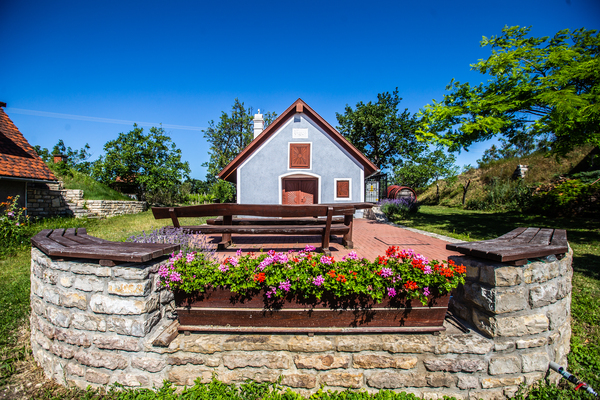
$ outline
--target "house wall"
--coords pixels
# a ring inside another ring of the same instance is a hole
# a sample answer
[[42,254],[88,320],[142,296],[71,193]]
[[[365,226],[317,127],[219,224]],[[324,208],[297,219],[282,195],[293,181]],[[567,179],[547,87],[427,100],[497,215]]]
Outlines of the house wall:
[[[341,149],[336,142],[332,139],[304,114],[300,113],[291,118],[258,150],[245,162],[238,168],[238,204],[281,204],[281,177],[297,174],[301,174],[319,178],[319,203],[332,203],[355,202],[363,201],[363,183],[364,179],[363,168],[359,163]],[[311,143],[311,165],[309,169],[289,169],[289,143],[290,143]],[[351,179],[351,198],[347,200],[335,200],[335,182],[336,178]],[[308,135],[304,138],[293,138],[293,129],[308,129]]]
[[25,207],[26,195],[26,191],[27,183],[22,181],[8,180],[4,179],[0,179],[0,202],[5,202],[9,196],[14,198],[15,196],[19,196],[18,203],[19,207]]

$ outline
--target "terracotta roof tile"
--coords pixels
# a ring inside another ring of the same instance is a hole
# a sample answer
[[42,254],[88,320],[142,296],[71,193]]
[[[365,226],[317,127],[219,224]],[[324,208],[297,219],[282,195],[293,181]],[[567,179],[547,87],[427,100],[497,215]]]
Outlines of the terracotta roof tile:
[[37,154],[2,108],[0,106],[0,177],[4,176],[33,179],[46,180],[58,180],[48,168],[41,158]]

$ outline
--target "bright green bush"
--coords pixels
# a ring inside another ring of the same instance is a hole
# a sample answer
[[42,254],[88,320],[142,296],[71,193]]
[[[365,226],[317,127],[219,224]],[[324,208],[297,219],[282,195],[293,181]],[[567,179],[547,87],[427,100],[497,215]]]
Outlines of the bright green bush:
[[26,228],[29,223],[29,217],[25,213],[25,209],[18,206],[18,200],[19,196],[14,197],[9,196],[5,202],[0,203],[0,239],[2,243],[0,247],[0,255],[10,252],[28,240]]
[[584,183],[578,179],[573,180],[569,180],[559,184],[547,192],[540,191],[533,198],[532,210],[541,214],[551,216],[568,216],[592,214],[598,215],[600,211],[600,183],[597,182],[593,185]]

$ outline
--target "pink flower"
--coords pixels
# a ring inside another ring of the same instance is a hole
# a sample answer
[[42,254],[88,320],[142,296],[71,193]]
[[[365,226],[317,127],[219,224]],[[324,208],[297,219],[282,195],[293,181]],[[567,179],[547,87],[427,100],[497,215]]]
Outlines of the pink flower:
[[230,257],[225,261],[227,261],[231,264],[230,265],[234,266],[234,267],[238,265],[238,260],[232,257]]
[[267,298],[271,298],[272,296],[276,295],[276,288],[274,287],[270,287],[270,290],[265,293],[265,294]]
[[222,272],[227,272],[229,269],[228,265],[224,264],[222,264],[217,268]]
[[196,252],[195,254],[195,252],[191,252],[186,255],[186,261],[187,263],[191,263],[194,260]]
[[431,274],[432,272],[431,266],[427,265],[423,268],[423,272],[426,274]]
[[389,297],[393,297],[397,295],[395,288],[387,288],[387,294]]
[[311,252],[316,250],[316,247],[315,247],[311,245],[306,245],[304,250],[307,252]]
[[177,272],[171,272],[170,276],[169,278],[171,282],[174,282],[181,281],[181,275]]
[[312,283],[316,286],[321,286],[324,282],[325,280],[322,275],[319,275],[313,279]]
[[382,268],[381,271],[381,276],[384,277],[389,277],[393,275],[393,272],[391,268]]
[[333,261],[333,257],[323,256],[321,256],[320,261],[320,262],[324,264],[331,265]]
[[428,296],[430,295],[430,291],[428,287],[425,287],[423,290],[423,292],[424,296]]
[[269,250],[268,253],[268,255],[272,257],[273,256],[275,255],[275,251],[273,250]]
[[287,292],[288,291],[289,291],[291,287],[291,283],[290,283],[289,279],[284,282],[280,282],[279,285],[279,289],[281,289]]
[[240,249],[238,249],[236,253],[236,256],[239,257],[242,255],[242,250]]
[[414,257],[415,260],[418,260],[422,262],[422,264],[426,265],[430,262],[429,261],[427,258],[420,254],[416,254]]

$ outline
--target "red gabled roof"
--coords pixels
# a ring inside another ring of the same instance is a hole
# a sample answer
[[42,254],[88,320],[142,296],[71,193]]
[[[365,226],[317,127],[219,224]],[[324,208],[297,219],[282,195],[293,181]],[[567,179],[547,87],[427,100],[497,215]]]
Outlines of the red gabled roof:
[[0,178],[5,177],[10,177],[41,180],[49,180],[56,181],[57,179],[44,162],[37,154],[2,108],[0,106]]
[[355,147],[316,112],[305,103],[302,99],[298,99],[275,120],[239,154],[218,174],[219,178],[235,183],[237,177],[235,172],[240,165],[263,144],[267,141],[269,137],[273,134],[290,118],[297,113],[304,113],[323,130],[327,133],[345,150],[355,158],[364,168],[365,176],[371,175],[379,169],[369,160]]

